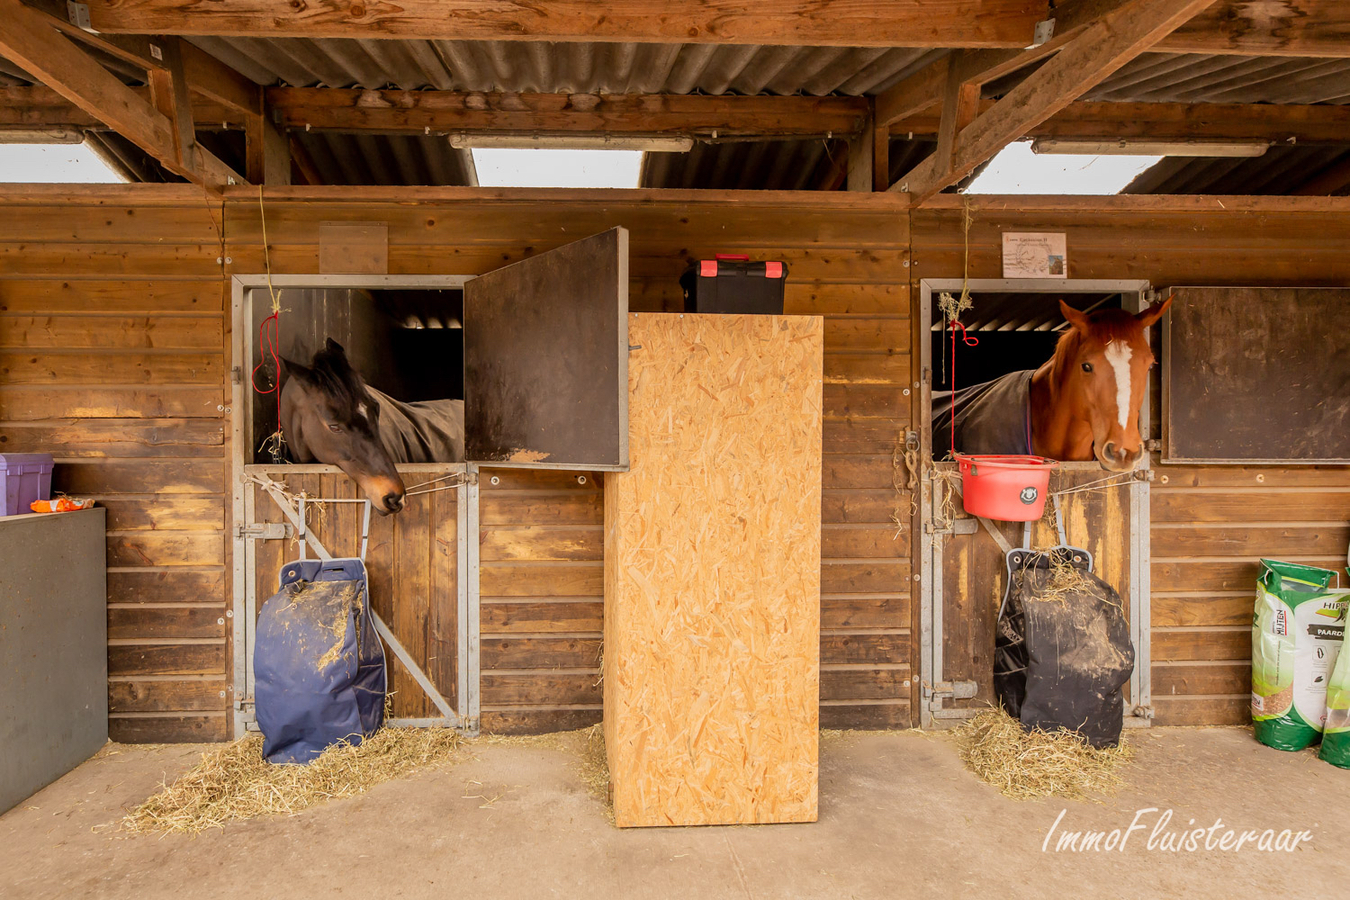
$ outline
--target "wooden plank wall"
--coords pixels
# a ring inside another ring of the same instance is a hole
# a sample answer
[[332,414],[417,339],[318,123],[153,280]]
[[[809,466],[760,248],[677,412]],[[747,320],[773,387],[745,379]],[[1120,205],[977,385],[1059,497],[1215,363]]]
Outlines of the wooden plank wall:
[[[630,307],[636,311],[679,310],[683,301],[677,279],[689,261],[723,251],[789,263],[786,313],[825,315],[826,356],[822,596],[822,726],[908,727],[912,703],[909,496],[895,492],[894,443],[910,420],[911,343],[907,260],[909,236],[904,197],[815,197],[801,194],[666,192],[549,192],[436,189],[331,190],[283,189],[268,192],[267,229],[274,273],[318,271],[317,224],[321,221],[378,221],[388,223],[390,274],[477,274],[620,224],[630,230]],[[483,727],[506,731],[546,730],[594,723],[600,719],[599,644],[602,628],[602,509],[598,477],[579,485],[576,473],[527,473],[497,470],[499,485],[482,484]],[[244,191],[226,206],[231,272],[258,273],[264,266],[257,195]],[[907,522],[899,537],[891,517],[898,509]]]
[[53,489],[96,498],[107,510],[110,736],[117,741],[219,740],[227,737],[227,568],[224,404],[227,399],[221,203],[208,202],[199,188],[106,187],[5,186],[0,197],[0,452],[52,452],[57,460]]
[[[1160,467],[1152,494],[1152,673],[1154,708],[1160,725],[1247,722],[1250,684],[1250,620],[1258,557],[1268,555],[1327,566],[1343,558],[1350,535],[1350,467]],[[971,278],[1001,278],[999,250],[1002,231],[1067,232],[1069,278],[1147,278],[1155,285],[1343,286],[1350,284],[1350,201],[1343,199],[1261,199],[1190,197],[1045,198],[945,197],[912,215],[914,279],[961,277],[964,243],[960,203],[969,203],[973,217],[969,238]]]

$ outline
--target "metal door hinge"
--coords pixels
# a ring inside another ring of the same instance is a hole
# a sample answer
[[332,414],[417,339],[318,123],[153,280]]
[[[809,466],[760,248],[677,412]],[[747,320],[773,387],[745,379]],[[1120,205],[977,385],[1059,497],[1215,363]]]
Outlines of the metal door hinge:
[[236,525],[234,533],[236,538],[243,538],[257,540],[282,540],[291,538],[294,534],[294,528],[288,523],[256,523],[247,525]]
[[241,367],[236,366],[231,368],[231,380],[232,384],[238,385],[242,384],[242,372]]

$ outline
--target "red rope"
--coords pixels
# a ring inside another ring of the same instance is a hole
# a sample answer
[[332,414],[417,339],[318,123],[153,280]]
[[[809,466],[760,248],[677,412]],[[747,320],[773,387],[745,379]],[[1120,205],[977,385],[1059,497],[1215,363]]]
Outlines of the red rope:
[[950,323],[951,329],[951,348],[950,389],[952,394],[950,428],[951,450],[952,458],[956,457],[955,438],[955,413],[956,405],[955,401],[956,381],[955,376],[957,331],[959,327],[963,342],[970,347],[978,346],[979,339],[968,335],[964,325],[958,320],[952,319]]
[[[252,370],[251,381],[254,391],[261,395],[276,394],[277,433],[281,433],[282,425],[280,402],[280,385],[281,363],[279,355],[279,311],[275,311],[260,324],[259,334],[260,361]],[[272,387],[265,389],[259,387],[256,380],[258,373],[266,363],[266,352],[271,352],[274,362],[274,381]]]

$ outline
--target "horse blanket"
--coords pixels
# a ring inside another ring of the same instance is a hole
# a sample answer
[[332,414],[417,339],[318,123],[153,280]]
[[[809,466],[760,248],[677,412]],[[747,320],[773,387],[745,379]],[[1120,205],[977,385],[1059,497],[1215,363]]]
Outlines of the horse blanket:
[[932,419],[934,450],[940,454],[952,446],[953,412],[954,407],[955,448],[960,453],[984,455],[1031,455],[1030,384],[1033,370],[1012,372],[997,379],[951,392],[941,392],[933,394]]
[[463,462],[465,458],[464,405],[463,400],[440,400],[406,403],[395,399],[373,388],[367,387],[369,394],[380,406],[378,423],[381,441],[395,463]]

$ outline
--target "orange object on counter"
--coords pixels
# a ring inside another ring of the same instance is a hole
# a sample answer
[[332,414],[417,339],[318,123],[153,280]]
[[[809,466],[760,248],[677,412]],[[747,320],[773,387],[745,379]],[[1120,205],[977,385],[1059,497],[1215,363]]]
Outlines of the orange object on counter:
[[39,500],[31,502],[31,508],[33,512],[43,513],[72,511],[91,508],[95,502],[91,499],[79,499],[64,497],[60,497],[50,500]]

